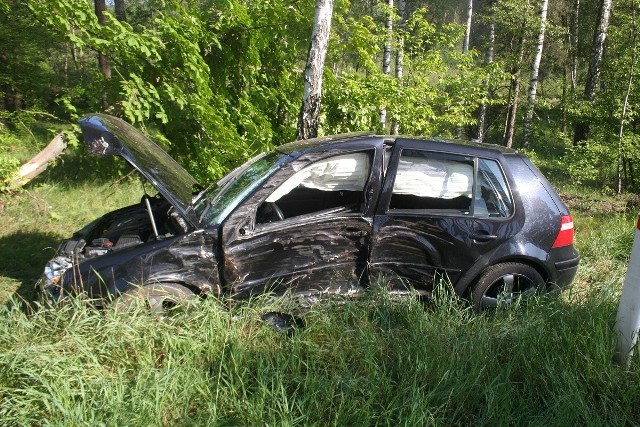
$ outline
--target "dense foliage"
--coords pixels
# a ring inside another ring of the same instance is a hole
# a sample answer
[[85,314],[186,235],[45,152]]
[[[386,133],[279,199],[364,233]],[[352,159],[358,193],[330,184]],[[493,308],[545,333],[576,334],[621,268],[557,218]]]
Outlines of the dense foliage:
[[[284,0],[116,0],[0,0],[0,126],[12,128],[20,111],[44,112],[72,124],[82,114],[104,110],[122,117],[150,133],[199,178],[215,178],[250,155],[294,138],[302,92],[304,72],[315,2]],[[461,50],[467,19],[467,0],[451,2],[335,0],[319,127],[322,134],[362,130],[393,131],[409,134],[477,137],[480,104],[486,107],[484,142],[520,145],[531,63],[539,36],[538,3],[524,0],[475,1],[471,23],[470,51]],[[637,12],[636,0],[615,0],[608,28],[603,62],[598,67],[600,85],[593,100],[583,94],[590,72],[596,26],[602,2],[561,0],[550,4],[534,115],[532,149],[544,150],[549,138],[567,142],[564,162],[575,180],[613,186],[633,188],[639,134],[638,119]],[[17,163],[0,128],[0,178],[6,178]],[[382,69],[382,50],[389,41],[400,72],[385,74]],[[587,137],[573,145],[573,130],[579,122],[590,125]],[[107,10],[100,21],[93,7],[101,3]],[[389,117],[383,128],[380,122],[380,111],[384,109]],[[393,17],[393,31],[385,28],[388,15]]]

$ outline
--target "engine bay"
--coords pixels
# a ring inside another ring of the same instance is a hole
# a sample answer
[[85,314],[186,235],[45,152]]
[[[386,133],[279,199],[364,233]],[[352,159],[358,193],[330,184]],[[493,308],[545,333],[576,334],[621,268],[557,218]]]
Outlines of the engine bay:
[[188,232],[188,227],[185,221],[165,199],[160,196],[151,197],[144,195],[140,203],[113,211],[96,220],[77,232],[71,238],[61,242],[58,255],[71,257],[79,261],[92,258],[139,245],[152,240],[161,239]]

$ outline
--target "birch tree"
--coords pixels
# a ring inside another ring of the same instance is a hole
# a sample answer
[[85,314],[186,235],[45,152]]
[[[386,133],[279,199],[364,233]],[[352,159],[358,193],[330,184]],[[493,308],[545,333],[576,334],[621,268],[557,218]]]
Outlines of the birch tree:
[[493,2],[490,8],[490,21],[495,23],[497,44],[503,48],[501,60],[505,65],[506,72],[508,73],[510,82],[508,88],[507,105],[503,137],[503,144],[508,147],[512,147],[516,126],[522,81],[522,74],[526,56],[531,52],[532,40],[539,28],[538,21],[539,13],[531,4],[531,0],[501,0]]
[[571,66],[570,73],[571,89],[572,101],[575,97],[577,85],[578,63],[578,54],[579,32],[579,22],[580,0],[574,0],[572,15],[572,24],[570,34],[571,58]]
[[[477,140],[482,143],[484,140],[486,129],[487,101],[483,100],[479,108],[478,121],[478,127]],[[491,21],[489,25],[489,45],[487,51],[485,62],[485,66],[491,66],[494,60],[495,36],[495,22]],[[485,81],[486,95],[486,99],[490,99],[491,95],[490,85],[491,81],[491,74],[488,73]]]
[[624,125],[627,118],[627,112],[629,104],[629,101],[633,86],[633,80],[637,56],[637,25],[635,3],[632,6],[632,20],[630,28],[631,35],[630,39],[631,43],[631,59],[629,64],[629,68],[626,91],[623,103],[619,127],[618,138],[617,169],[618,180],[617,191],[618,195],[622,193],[623,185],[623,172],[625,160],[623,154]]
[[532,121],[534,112],[540,63],[541,61],[544,43],[548,4],[548,0],[542,0],[540,6],[540,22],[539,31],[534,58],[532,62],[531,71],[530,86],[528,96],[528,101],[527,110],[524,123],[524,147],[529,148],[531,143]]
[[[468,53],[469,49],[470,36],[471,30],[473,11],[473,0],[468,0],[467,5],[467,11],[465,31],[463,42],[462,53],[464,54]],[[462,138],[462,126],[457,125],[456,130],[456,138]]]
[[467,7],[466,26],[465,30],[465,34],[463,44],[463,53],[467,53],[469,49],[469,45],[471,29],[472,22],[473,8],[473,0],[468,0]]
[[305,69],[303,99],[298,118],[297,133],[296,139],[307,139],[316,137],[318,129],[318,122],[321,100],[323,74],[326,55],[329,41],[333,8],[333,0],[316,0],[316,4],[313,27],[311,37],[309,52]]
[[594,100],[600,82],[601,66],[604,54],[604,51],[612,5],[612,0],[600,0],[599,4],[596,30],[594,35],[585,90],[585,98],[590,101]]
[[[600,0],[599,4],[597,17],[587,76],[584,95],[585,100],[591,103],[594,101],[598,87],[600,83],[601,68],[608,28],[612,5],[612,0]],[[582,120],[575,125],[574,132],[574,143],[578,143],[586,139],[589,129],[589,122]]]
[[[404,70],[404,48],[405,40],[404,36],[406,13],[406,4],[405,0],[398,0],[397,4],[399,17],[399,21],[398,25],[399,29],[398,33],[399,35],[397,43],[397,48],[395,66],[395,77],[398,81],[398,82],[401,87]],[[399,134],[399,121],[394,117],[391,128],[391,134],[395,135]]]
[[[387,0],[387,18],[385,24],[386,37],[383,52],[383,58],[382,71],[384,75],[390,75],[391,69],[392,44],[393,38],[393,28],[394,4],[393,0]],[[387,112],[386,106],[380,109],[380,122],[382,126],[383,132],[386,130]]]

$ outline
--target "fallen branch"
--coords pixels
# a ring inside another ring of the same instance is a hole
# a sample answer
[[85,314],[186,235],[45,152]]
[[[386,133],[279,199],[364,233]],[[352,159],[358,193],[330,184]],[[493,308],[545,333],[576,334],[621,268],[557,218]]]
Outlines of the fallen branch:
[[12,187],[15,188],[21,187],[25,185],[47,168],[48,164],[55,160],[67,147],[66,137],[63,131],[54,137],[47,146],[28,162],[22,165],[15,176],[12,181]]

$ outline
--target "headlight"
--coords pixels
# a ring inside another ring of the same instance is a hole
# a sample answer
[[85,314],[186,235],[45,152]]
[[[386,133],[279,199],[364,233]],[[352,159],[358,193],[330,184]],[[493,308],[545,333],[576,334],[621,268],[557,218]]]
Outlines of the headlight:
[[44,274],[52,285],[56,285],[66,270],[72,266],[71,260],[61,257],[56,257],[48,262],[44,270]]

